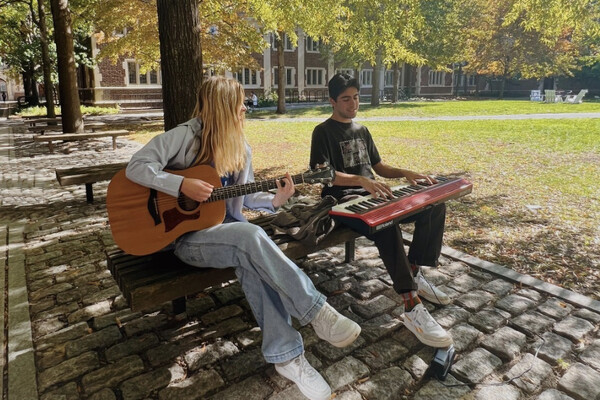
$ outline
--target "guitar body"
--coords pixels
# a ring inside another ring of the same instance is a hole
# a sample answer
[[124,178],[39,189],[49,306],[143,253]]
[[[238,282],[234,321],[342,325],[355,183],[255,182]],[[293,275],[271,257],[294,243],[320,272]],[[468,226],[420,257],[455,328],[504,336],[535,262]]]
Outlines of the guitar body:
[[[160,250],[172,242],[178,237],[188,232],[200,230],[222,223],[225,217],[225,200],[198,203],[182,195],[178,198],[166,194],[135,183],[127,178],[123,169],[113,177],[108,187],[107,196],[107,208],[110,226],[116,244],[124,251],[133,255],[146,255]],[[207,165],[199,165],[181,171],[167,170],[168,172],[190,178],[196,178],[210,183],[216,188],[221,187],[221,181],[215,169]]]

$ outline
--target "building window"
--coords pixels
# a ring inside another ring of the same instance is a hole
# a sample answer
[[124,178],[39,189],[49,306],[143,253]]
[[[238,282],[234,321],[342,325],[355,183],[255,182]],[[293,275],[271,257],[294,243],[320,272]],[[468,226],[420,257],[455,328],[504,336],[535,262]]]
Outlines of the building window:
[[393,70],[391,71],[385,71],[384,84],[384,86],[389,87],[393,87],[394,83],[394,72]]
[[320,40],[315,40],[311,37],[307,36],[306,41],[306,51],[309,52],[314,53],[319,52],[319,50]]
[[443,71],[439,71],[429,70],[428,75],[429,86],[444,86],[445,78],[445,72]]
[[360,73],[360,82],[361,86],[372,86],[372,70],[361,70]]
[[[294,51],[294,47],[292,44],[291,40],[287,34],[284,34],[284,36],[283,40],[285,44],[284,49],[286,51]],[[270,35],[270,40],[271,48],[273,51],[277,51],[277,44],[276,35],[272,33]]]
[[464,86],[465,82],[465,76],[467,79],[467,86],[475,86],[475,75],[461,75],[460,82],[460,86]]
[[128,85],[156,85],[160,84],[160,78],[159,74],[156,70],[152,70],[148,71],[144,74],[140,73],[140,69],[139,65],[134,61],[130,61],[126,62],[127,70],[126,72]]
[[7,92],[7,86],[5,81],[0,80],[0,92]]
[[255,70],[252,70],[248,68],[244,68],[239,71],[233,73],[233,77],[239,81],[242,85],[247,86],[258,86],[259,77],[258,79],[259,72]]
[[[285,69],[286,83],[286,87],[293,87],[295,86],[294,77],[294,72],[295,72],[294,68],[290,67],[286,67]],[[279,75],[278,74],[278,67],[274,67],[273,70],[273,86],[278,86]]]
[[324,84],[325,79],[324,78],[325,74],[325,70],[324,69],[316,68],[307,68],[306,73],[306,84],[309,86],[323,86]]

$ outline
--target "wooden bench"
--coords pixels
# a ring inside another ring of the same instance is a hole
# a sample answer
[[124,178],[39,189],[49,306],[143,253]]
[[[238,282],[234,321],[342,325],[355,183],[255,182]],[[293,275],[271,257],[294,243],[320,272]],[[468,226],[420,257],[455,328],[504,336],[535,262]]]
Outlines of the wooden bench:
[[[186,296],[200,292],[207,288],[224,283],[236,278],[233,268],[220,269],[214,268],[197,268],[184,263],[175,256],[172,251],[160,252],[145,256],[135,256],[129,255],[120,250],[106,251],[108,267],[123,295],[133,311],[150,310],[168,301],[172,301],[173,311],[176,315],[186,311]],[[290,259],[297,260],[317,251],[341,244],[345,244],[345,261],[350,262],[354,260],[355,247],[355,239],[362,236],[346,227],[338,227],[316,246],[306,246],[300,242],[286,236],[282,239],[278,239],[278,245]],[[273,232],[269,225],[274,215],[268,215],[249,221],[262,227],[271,236]]]
[[50,152],[53,152],[53,142],[59,140],[66,141],[70,141],[90,139],[106,137],[112,137],[112,147],[114,151],[116,148],[116,138],[119,136],[125,136],[131,134],[131,132],[126,130],[113,130],[111,131],[75,133],[53,134],[50,135],[36,136],[34,138],[34,142],[48,142]]
[[25,122],[29,127],[33,127],[37,125],[38,124],[47,124],[52,122],[60,125],[61,123],[61,119],[60,117],[52,118],[48,118],[46,117],[44,118],[26,119]]
[[[28,133],[39,133],[43,134],[46,132],[58,132],[62,131],[62,125],[63,124],[59,123],[55,125],[34,125],[28,127]],[[95,132],[100,128],[106,127],[106,123],[102,122],[89,122],[84,124],[85,129],[90,131]]]
[[128,163],[126,162],[112,164],[97,165],[59,169],[55,170],[57,180],[61,186],[81,184],[85,184],[86,190],[86,199],[89,204],[93,203],[93,191],[92,184],[101,181],[109,180],[120,170],[126,167]]

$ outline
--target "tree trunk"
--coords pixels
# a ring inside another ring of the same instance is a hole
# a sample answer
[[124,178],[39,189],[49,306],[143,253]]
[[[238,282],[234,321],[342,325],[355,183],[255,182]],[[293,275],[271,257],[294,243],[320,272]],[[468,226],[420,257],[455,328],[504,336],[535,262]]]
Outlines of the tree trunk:
[[412,66],[407,64],[406,67],[406,79],[405,83],[406,93],[407,98],[410,99],[412,95],[411,85],[412,73]]
[[374,69],[373,68],[372,85],[371,106],[380,106],[380,71],[382,64],[382,58],[381,49],[378,49],[376,57],[376,63]]
[[79,94],[78,92],[76,68],[74,58],[73,35],[71,25],[71,16],[68,3],[68,0],[51,0],[51,8],[54,24],[54,37],[57,49],[57,64],[59,79],[59,93],[61,105],[61,115],[63,132],[68,133],[79,133],[84,131],[84,125],[81,112]]
[[168,130],[189,119],[192,115],[196,102],[197,92],[202,83],[203,72],[199,17],[198,16],[198,0],[157,0],[157,6],[161,62],[164,121],[164,129]]
[[48,42],[48,35],[45,10],[43,1],[38,0],[38,12],[42,58],[42,62],[44,81],[44,87],[46,102],[47,118],[55,118],[56,116],[55,110],[52,79],[51,78],[51,65]]
[[397,103],[398,101],[399,81],[399,66],[398,62],[394,62],[393,65],[393,82],[392,103]]
[[454,95],[457,96],[459,95],[460,79],[462,75],[462,64],[459,64],[458,69],[456,76],[456,78],[454,90],[455,91]]
[[285,66],[284,51],[285,42],[284,41],[285,35],[283,32],[279,32],[279,37],[277,40],[278,50],[277,54],[278,64],[278,87],[277,91],[278,95],[278,100],[276,114],[285,114],[286,112],[285,98],[286,76]]
[[37,83],[34,77],[34,67],[32,62],[30,60],[23,68],[23,72],[22,72],[25,100],[28,106],[35,106],[39,105],[39,94],[37,90]]
[[506,76],[503,75],[501,81],[501,83],[499,95],[499,99],[502,100],[504,95],[505,84],[506,80]]

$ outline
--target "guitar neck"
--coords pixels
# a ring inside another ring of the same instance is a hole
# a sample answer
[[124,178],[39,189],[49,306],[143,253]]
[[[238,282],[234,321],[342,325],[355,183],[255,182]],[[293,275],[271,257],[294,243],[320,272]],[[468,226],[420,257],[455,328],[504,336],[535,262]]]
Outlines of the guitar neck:
[[[265,180],[256,182],[252,182],[244,184],[227,186],[215,189],[211,195],[206,201],[209,202],[224,200],[230,198],[237,197],[258,192],[265,192],[277,187],[276,183],[277,179]],[[292,180],[295,185],[298,184],[304,183],[304,174],[298,174],[296,175],[292,175]]]

